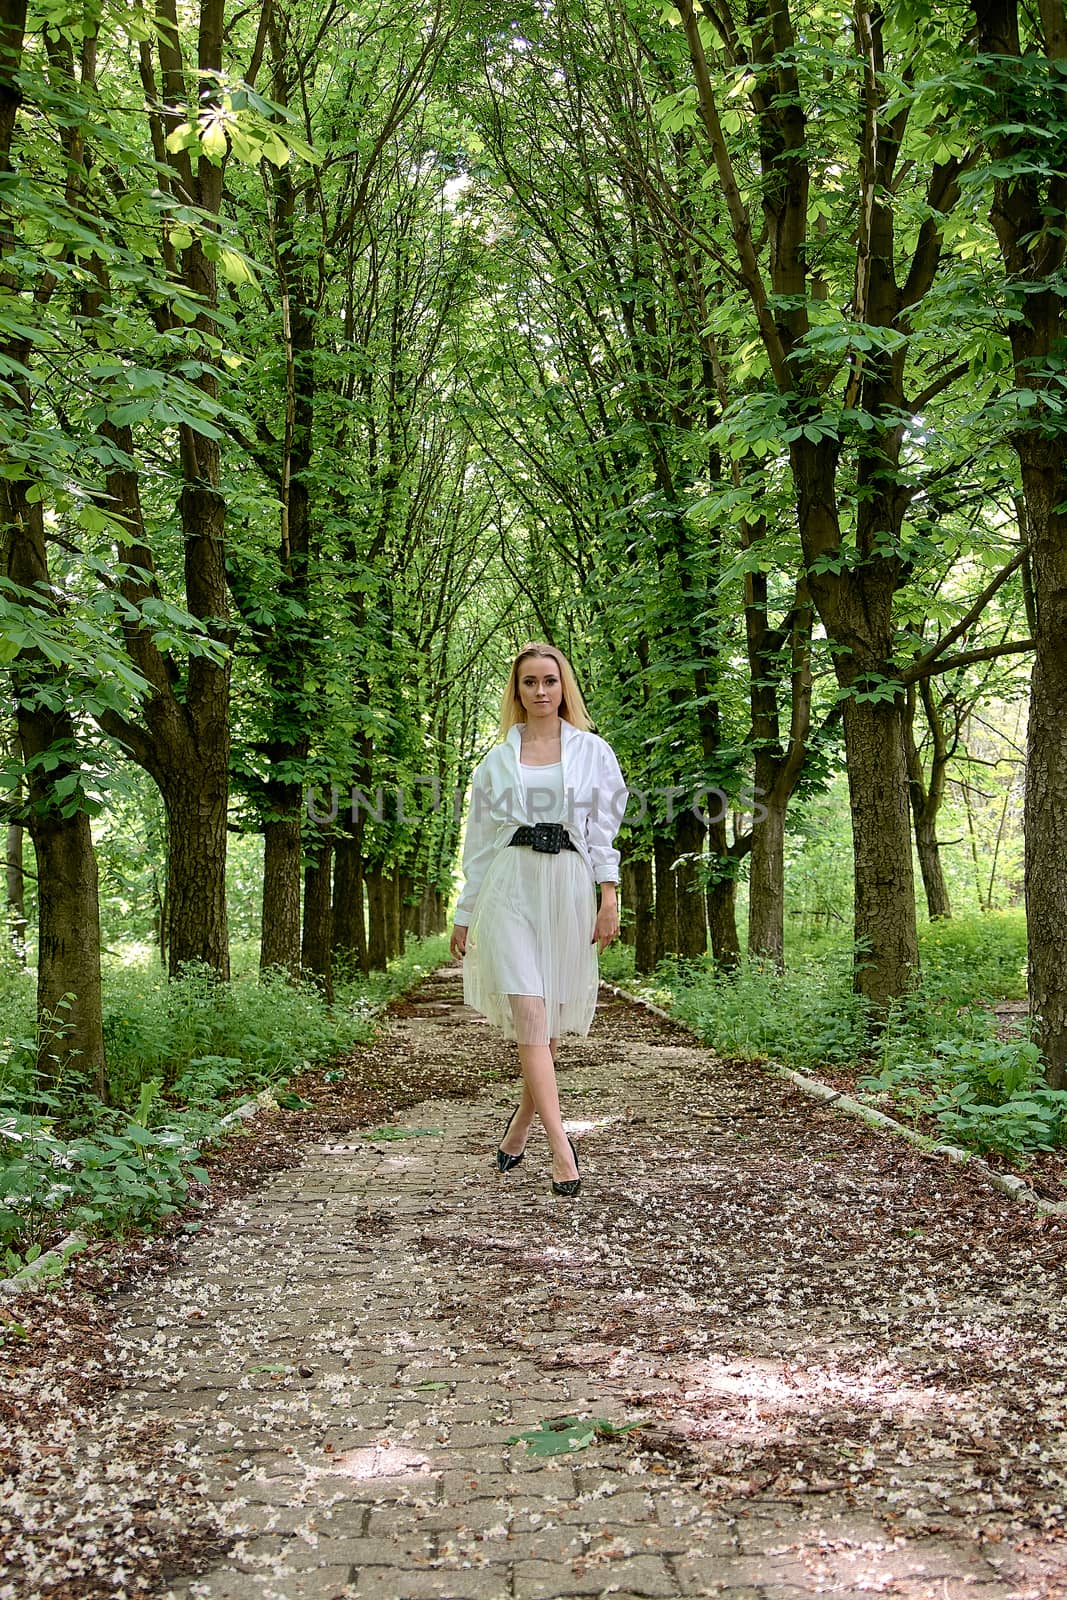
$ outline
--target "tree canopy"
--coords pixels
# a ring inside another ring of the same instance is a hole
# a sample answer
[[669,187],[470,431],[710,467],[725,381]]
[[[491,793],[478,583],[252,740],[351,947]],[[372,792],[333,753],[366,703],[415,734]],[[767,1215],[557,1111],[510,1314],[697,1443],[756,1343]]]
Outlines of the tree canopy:
[[951,915],[939,830],[948,781],[974,785],[982,711],[1029,702],[1024,848],[1032,1010],[1050,1084],[1067,1068],[1067,869],[1058,835],[1067,806],[1067,345],[1064,341],[1067,33],[1059,0],[824,5],[821,0],[633,0],[599,9],[560,0],[444,0],[398,13],[372,0],[194,0],[6,0],[0,13],[0,658],[5,666],[7,818],[34,846],[41,1058],[103,1072],[98,861],[110,820],[142,807],[159,839],[155,936],[172,973],[196,961],[229,976],[228,840],[261,837],[261,964],[293,974],[382,966],[410,933],[442,928],[457,871],[462,791],[492,737],[494,703],[514,649],[533,636],[566,650],[636,795],[622,833],[624,904],[640,970],[669,955],[738,964],[740,893],[751,954],[781,965],[790,850],[804,808],[840,780],[847,786],[857,992],[876,1023],[916,978],[919,918]]

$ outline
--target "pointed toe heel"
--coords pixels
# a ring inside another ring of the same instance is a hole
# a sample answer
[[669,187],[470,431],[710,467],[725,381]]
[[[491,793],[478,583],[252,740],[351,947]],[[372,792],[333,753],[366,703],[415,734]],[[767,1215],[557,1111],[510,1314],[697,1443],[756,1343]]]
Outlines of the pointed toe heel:
[[[552,1179],[552,1191],[554,1195],[571,1198],[576,1196],[580,1193],[582,1182],[581,1177],[579,1176],[574,1179],[560,1181]],[[574,1156],[576,1168],[578,1165],[578,1157],[576,1148],[573,1141],[568,1136],[568,1143]]]
[[[502,1173],[507,1173],[517,1166],[524,1160],[524,1152],[513,1155],[498,1147],[495,1158],[497,1170]],[[506,1138],[519,1108],[517,1106],[509,1118],[502,1137]]]
[[576,1179],[560,1181],[552,1180],[552,1193],[557,1196],[568,1197],[575,1197],[581,1192],[582,1181],[580,1177]]

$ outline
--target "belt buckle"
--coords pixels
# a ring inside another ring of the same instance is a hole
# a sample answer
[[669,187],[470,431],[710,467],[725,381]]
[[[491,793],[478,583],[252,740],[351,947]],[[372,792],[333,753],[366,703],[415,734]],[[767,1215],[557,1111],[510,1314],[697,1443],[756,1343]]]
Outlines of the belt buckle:
[[562,838],[565,826],[561,823],[538,822],[533,825],[533,849],[538,852],[556,854],[560,853],[562,846]]

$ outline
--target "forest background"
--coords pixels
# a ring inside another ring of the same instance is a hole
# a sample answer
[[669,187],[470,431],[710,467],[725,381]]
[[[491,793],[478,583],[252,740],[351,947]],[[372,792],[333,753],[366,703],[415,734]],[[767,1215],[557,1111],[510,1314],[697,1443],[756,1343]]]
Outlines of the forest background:
[[[820,0],[627,0],[619,5],[440,0],[399,13],[368,0],[4,1],[0,5],[0,605],[9,935],[2,958],[3,1238],[17,1261],[66,1223],[119,1228],[169,1211],[201,1176],[195,1152],[233,1098],[367,1034],[372,999],[442,955],[468,777],[493,736],[493,709],[514,648],[534,636],[565,649],[635,792],[621,836],[626,944],[604,959],[608,974],[643,979],[721,1050],[865,1072],[864,1090],[931,1129],[1016,1161],[1067,1141],[1067,552],[1065,276],[1067,25],[1060,0],[829,5]],[[1005,1031],[990,1005],[1029,994],[1029,1025]]]

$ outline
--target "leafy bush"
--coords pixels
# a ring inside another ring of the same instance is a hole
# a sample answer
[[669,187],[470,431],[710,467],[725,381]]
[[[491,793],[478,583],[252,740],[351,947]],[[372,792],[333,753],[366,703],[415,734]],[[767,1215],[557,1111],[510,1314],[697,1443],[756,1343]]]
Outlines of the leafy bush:
[[634,947],[617,941],[599,956],[600,975],[606,982],[632,986],[634,975]]
[[1017,1094],[1003,1103],[992,1105],[980,1102],[959,1091],[953,1096],[941,1097],[931,1103],[930,1109],[949,1142],[980,1152],[998,1154],[1017,1164],[1026,1164],[1034,1150],[1051,1150],[1067,1144],[1067,1092],[1044,1089],[1028,1094]]
[[852,1060],[864,1048],[866,1005],[851,989],[851,965],[840,950],[802,962],[786,971],[747,958],[733,971],[725,974],[704,963],[663,963],[657,968],[650,985],[642,985],[641,993],[657,992],[660,1001],[721,1054],[752,1058],[769,1057],[802,1070]]
[[248,958],[234,965],[243,976],[221,985],[206,967],[187,969],[180,979],[168,983],[147,946],[106,966],[104,1016],[109,1105],[98,1100],[83,1075],[70,1066],[59,1080],[41,1080],[37,1074],[32,975],[0,963],[0,997],[12,1000],[0,1056],[0,1258],[11,1271],[63,1227],[111,1233],[152,1225],[188,1204],[193,1183],[205,1181],[199,1146],[219,1135],[222,1116],[234,1101],[269,1084],[278,1086],[307,1065],[333,1059],[373,1036],[375,1010],[446,958],[448,941],[441,937],[416,942],[386,973],[341,982],[331,1007],[313,982],[292,983],[283,973],[260,975]]
[[931,1054],[915,1059],[904,1057],[886,1063],[879,1072],[860,1079],[859,1091],[890,1105],[895,1112],[921,1124],[932,1120],[946,1140],[968,1149],[1000,1155],[1016,1163],[1025,1163],[1034,1150],[1049,1150],[1067,1145],[1067,1091],[1050,1090],[1041,1080],[1038,1047],[1027,1037],[1000,1039],[993,1033],[993,1019],[986,1014],[982,1014],[986,1030],[936,1040]]
[[250,1086],[261,1085],[313,1063],[331,1058],[371,1035],[373,1007],[369,994],[350,991],[333,1008],[327,1007],[317,986],[308,981],[294,983],[279,972],[219,985],[209,967],[189,965],[180,979],[170,982],[160,975],[147,985],[137,968],[121,968],[107,976],[104,1020],[110,1100],[126,1105],[137,1095],[141,1083],[158,1076],[172,1095],[182,1078],[186,1092],[200,1062],[215,1070],[220,1060],[242,1063],[235,1082]]
[[882,1026],[872,1030],[864,1001],[852,991],[852,947],[823,938],[793,959],[787,972],[746,958],[733,973],[718,972],[710,961],[662,963],[648,979],[633,980],[642,995],[668,1007],[718,1053],[753,1059],[770,1058],[803,1072],[865,1061],[871,1070],[858,1081],[858,1094],[966,1148],[1024,1163],[1034,1151],[1067,1146],[1067,1092],[1049,1090],[1041,1081],[1038,1049],[1027,1036],[1001,1039],[989,1002],[1025,992],[1026,922],[1020,912],[981,915],[923,926],[920,937],[921,982],[892,1006]]
[[[158,1092],[158,1079],[141,1096],[138,1116],[122,1115],[96,1101],[87,1108],[87,1119],[94,1123],[93,1133],[64,1138],[55,1119],[7,1111],[0,1117],[0,1134],[11,1153],[0,1168],[0,1248],[16,1256],[15,1246],[25,1251],[27,1260],[62,1217],[63,1226],[111,1233],[153,1224],[188,1202],[191,1183],[208,1181],[200,1162],[198,1139],[218,1130],[218,1119],[195,1118],[195,1127],[178,1125],[152,1130],[146,1125],[147,1113]],[[40,1098],[56,1103],[60,1098],[45,1092]]]
[[965,989],[972,1003],[1025,998],[1026,986],[1027,937],[1025,915],[1023,911],[1008,911],[935,921],[920,927],[920,958],[924,990],[931,995],[943,984]]

